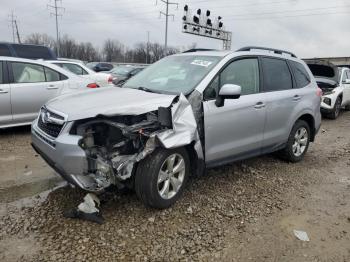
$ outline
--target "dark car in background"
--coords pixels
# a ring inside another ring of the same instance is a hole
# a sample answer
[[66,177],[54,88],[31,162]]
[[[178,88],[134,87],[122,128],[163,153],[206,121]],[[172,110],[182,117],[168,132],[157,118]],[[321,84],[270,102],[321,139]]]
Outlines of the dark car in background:
[[30,59],[56,60],[57,59],[56,55],[53,51],[53,50],[48,47],[42,45],[22,44],[8,43],[4,42],[0,42],[0,56],[15,57]]
[[143,65],[141,66],[127,65],[121,65],[116,67],[110,71],[108,73],[112,75],[113,79],[112,81],[114,85],[119,86],[123,85],[126,81],[140,72],[147,66]]
[[111,70],[114,68],[114,65],[110,63],[104,62],[90,62],[86,64],[87,67],[95,71],[96,72],[110,71]]

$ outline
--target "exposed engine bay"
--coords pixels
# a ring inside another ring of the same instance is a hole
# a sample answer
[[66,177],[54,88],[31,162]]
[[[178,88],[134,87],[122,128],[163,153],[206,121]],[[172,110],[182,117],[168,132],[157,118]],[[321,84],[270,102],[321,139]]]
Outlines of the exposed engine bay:
[[157,111],[154,111],[140,115],[105,117],[101,116],[91,119],[80,120],[76,122],[70,132],[71,134],[82,136],[79,145],[85,152],[87,160],[87,169],[85,175],[72,175],[73,179],[84,189],[93,192],[98,192],[112,185],[123,186],[128,179],[131,178],[136,164],[154,151],[159,146],[170,148],[188,145],[192,143],[196,144],[195,149],[199,157],[203,159],[203,153],[198,133],[196,121],[193,113],[191,105],[185,97],[182,95],[176,98],[171,106],[167,108],[159,107]]

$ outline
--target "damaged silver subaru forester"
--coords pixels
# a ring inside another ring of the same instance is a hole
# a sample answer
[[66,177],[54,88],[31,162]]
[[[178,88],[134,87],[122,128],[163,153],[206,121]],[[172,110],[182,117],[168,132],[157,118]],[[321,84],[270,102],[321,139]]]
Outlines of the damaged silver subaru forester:
[[134,189],[138,197],[147,205],[158,208],[167,208],[179,198],[190,174],[201,174],[207,168],[267,153],[278,151],[280,156],[289,161],[294,162],[300,161],[308,150],[309,142],[313,141],[321,123],[320,106],[321,93],[308,67],[291,53],[285,51],[255,47],[247,47],[234,52],[213,51],[185,53],[167,57],[147,68],[119,88],[87,91],[59,97],[52,100],[43,106],[38,117],[32,124],[32,146],[46,160],[48,164],[68,182],[89,192],[99,193],[110,187],[122,188],[126,187]]

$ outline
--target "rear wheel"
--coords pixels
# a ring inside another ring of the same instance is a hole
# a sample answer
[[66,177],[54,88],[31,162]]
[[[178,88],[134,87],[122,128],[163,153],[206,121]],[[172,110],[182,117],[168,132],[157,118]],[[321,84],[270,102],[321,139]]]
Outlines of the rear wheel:
[[284,159],[291,162],[298,162],[302,160],[308,149],[309,144],[310,140],[310,128],[307,122],[306,122],[302,120],[298,120],[294,125],[290,134],[288,140],[286,147],[281,151],[280,152],[280,156]]
[[331,119],[335,119],[339,116],[341,109],[341,105],[342,101],[341,97],[337,97],[334,107],[334,108],[330,114],[327,116]]
[[182,148],[169,150],[160,148],[139,163],[136,173],[135,182],[135,190],[138,197],[144,204],[152,207],[161,209],[170,207],[171,205],[175,203],[182,193],[186,184],[189,174],[189,166],[190,162],[186,150]]

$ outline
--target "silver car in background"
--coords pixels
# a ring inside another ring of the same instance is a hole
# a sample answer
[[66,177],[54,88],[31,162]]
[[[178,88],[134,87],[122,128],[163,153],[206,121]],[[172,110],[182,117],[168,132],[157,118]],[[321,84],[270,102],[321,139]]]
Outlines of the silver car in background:
[[96,85],[92,80],[79,77],[57,66],[38,60],[33,60],[18,58],[0,56],[0,128],[24,125],[29,125],[37,116],[41,106],[51,99],[62,94],[95,87]]
[[205,169],[263,154],[277,151],[280,157],[291,162],[301,161],[306,153],[310,142],[314,141],[321,124],[320,104],[322,94],[306,64],[291,53],[285,51],[255,47],[247,47],[234,52],[218,51],[185,53],[167,57],[150,66],[126,82],[122,88],[98,90],[91,93],[76,94],[55,99],[46,104],[32,126],[32,144],[39,154],[68,182],[90,192],[101,192],[113,185],[119,188],[126,187],[134,189],[139,199],[147,205],[157,208],[166,208],[173,204],[181,195],[190,174],[202,174]]

